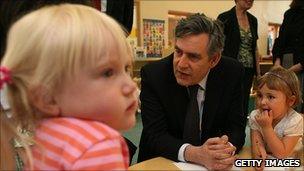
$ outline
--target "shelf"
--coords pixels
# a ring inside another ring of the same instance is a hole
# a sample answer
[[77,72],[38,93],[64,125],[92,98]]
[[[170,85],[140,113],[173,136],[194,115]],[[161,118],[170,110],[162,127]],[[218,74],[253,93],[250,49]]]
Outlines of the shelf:
[[142,67],[143,66],[149,63],[160,60],[161,59],[163,58],[155,58],[151,57],[149,58],[135,58],[134,63],[133,71],[133,75],[134,77],[138,77],[139,79],[140,75],[140,71]]
[[135,58],[134,62],[135,60],[135,62],[138,61],[148,61],[146,62],[152,61],[156,61],[161,59],[163,58],[157,57],[153,58],[155,57],[150,57],[148,58]]
[[263,65],[273,65],[273,62],[271,61],[262,61],[258,64]]

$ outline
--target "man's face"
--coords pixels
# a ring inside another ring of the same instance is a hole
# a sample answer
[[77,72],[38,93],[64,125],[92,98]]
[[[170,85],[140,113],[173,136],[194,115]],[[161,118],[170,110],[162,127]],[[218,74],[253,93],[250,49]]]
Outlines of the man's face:
[[209,58],[207,52],[207,48],[209,40],[209,35],[204,33],[197,35],[191,35],[176,39],[174,57],[173,63],[174,73],[178,84],[185,86],[193,85],[198,83],[205,77],[209,70],[215,66],[218,62],[221,55],[217,54]]

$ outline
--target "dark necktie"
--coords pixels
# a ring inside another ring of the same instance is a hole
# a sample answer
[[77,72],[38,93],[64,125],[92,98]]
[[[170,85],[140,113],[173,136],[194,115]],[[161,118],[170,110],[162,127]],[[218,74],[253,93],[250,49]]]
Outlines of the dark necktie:
[[200,124],[199,117],[199,111],[197,99],[197,94],[199,85],[194,85],[189,87],[189,92],[190,98],[187,109],[187,114],[186,112],[184,127],[183,140],[185,143],[189,143],[193,145],[200,145],[201,143],[200,137],[199,122]]

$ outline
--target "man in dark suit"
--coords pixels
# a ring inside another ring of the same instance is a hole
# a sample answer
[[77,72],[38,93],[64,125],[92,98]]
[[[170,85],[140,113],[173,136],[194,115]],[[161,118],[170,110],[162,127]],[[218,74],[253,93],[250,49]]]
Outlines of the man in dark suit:
[[[143,161],[154,157],[161,156],[177,161],[186,161],[199,164],[211,169],[229,169],[233,164],[235,158],[234,154],[235,150],[239,151],[244,144],[246,119],[243,113],[242,81],[244,70],[240,63],[233,59],[229,59],[221,56],[221,52],[223,48],[224,38],[220,25],[215,21],[201,14],[195,14],[179,21],[175,31],[176,42],[175,43],[175,53],[159,61],[150,64],[143,67],[141,71],[141,106],[143,126],[143,131],[141,137],[138,161]],[[192,86],[197,84],[200,86],[196,98],[200,111],[198,114],[199,126],[189,126],[188,102],[191,101],[189,97],[189,91]],[[199,142],[194,142],[195,136],[188,136],[190,128],[195,132],[199,132]]]

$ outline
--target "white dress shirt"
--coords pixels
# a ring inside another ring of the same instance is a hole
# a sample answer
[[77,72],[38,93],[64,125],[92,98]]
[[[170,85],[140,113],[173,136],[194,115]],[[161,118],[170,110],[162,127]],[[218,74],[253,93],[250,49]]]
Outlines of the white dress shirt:
[[[208,72],[206,76],[198,83],[200,85],[200,89],[199,87],[197,94],[197,99],[199,110],[199,114],[200,122],[199,127],[200,125],[200,133],[201,131],[201,126],[202,118],[203,106],[205,98],[205,94],[207,78],[208,78],[209,72]],[[181,161],[185,162],[184,155],[185,148],[189,145],[191,145],[188,143],[186,143],[182,145],[179,150],[178,155],[178,160]]]

